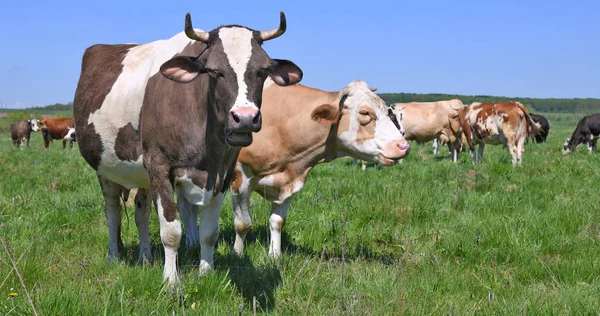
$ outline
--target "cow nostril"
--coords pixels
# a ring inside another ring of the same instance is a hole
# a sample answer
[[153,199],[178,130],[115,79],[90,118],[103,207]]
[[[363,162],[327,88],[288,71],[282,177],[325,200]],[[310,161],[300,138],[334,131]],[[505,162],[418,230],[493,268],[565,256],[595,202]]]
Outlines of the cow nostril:
[[257,113],[254,117],[252,121],[253,124],[258,124],[260,120],[261,114],[262,113],[258,112]]
[[231,116],[232,116],[234,122],[236,123],[240,123],[240,119],[238,115],[234,112],[231,112]]

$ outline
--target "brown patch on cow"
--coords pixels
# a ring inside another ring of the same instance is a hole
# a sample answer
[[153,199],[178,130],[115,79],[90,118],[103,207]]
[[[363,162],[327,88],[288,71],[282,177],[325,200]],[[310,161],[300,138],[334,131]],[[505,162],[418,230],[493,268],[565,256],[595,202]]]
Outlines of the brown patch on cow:
[[[361,145],[368,140],[375,138],[376,121],[377,123],[376,118],[373,110],[366,106],[362,106],[359,113],[362,112],[366,112],[371,118],[370,122],[366,123],[362,122],[361,123],[357,132],[357,144]],[[358,114],[361,115],[363,114]]]
[[133,127],[131,123],[128,123],[127,125],[119,129],[115,143],[114,149],[117,157],[121,160],[137,161],[140,156],[142,152],[141,144],[139,140],[139,133]]
[[82,62],[82,72],[78,84],[74,100],[74,115],[80,152],[89,165],[96,170],[100,163],[103,147],[100,136],[96,133],[94,124],[88,124],[88,119],[90,114],[95,112],[100,108],[104,101],[106,96],[111,90],[115,82],[121,73],[123,68],[122,62],[130,49],[138,45],[134,44],[108,45],[100,44],[92,46],[85,51]]
[[339,119],[340,115],[338,108],[330,104],[323,104],[312,110],[311,117],[314,121],[325,124],[332,124],[336,123]]
[[242,184],[243,179],[241,171],[235,169],[234,172],[233,180],[231,186],[231,188],[232,192],[239,193],[239,190]]

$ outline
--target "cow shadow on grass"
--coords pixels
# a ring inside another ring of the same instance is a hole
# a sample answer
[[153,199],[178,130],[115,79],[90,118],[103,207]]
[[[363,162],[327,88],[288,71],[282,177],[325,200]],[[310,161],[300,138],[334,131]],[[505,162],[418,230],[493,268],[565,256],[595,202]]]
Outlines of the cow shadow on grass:
[[[380,240],[375,240],[369,245],[362,244],[353,246],[346,249],[344,256],[344,260],[353,261],[359,259],[365,260],[371,262],[378,262],[387,265],[395,265],[401,257],[398,254],[383,248],[390,247],[396,247],[396,245],[390,246],[390,244]],[[321,256],[322,249],[315,249],[308,247],[304,247],[299,243],[294,243],[284,229],[281,235],[281,248],[283,256],[317,257]],[[270,243],[269,228],[264,224],[259,226],[253,226],[252,230],[247,234],[245,242],[246,247],[254,243],[258,243],[267,247]],[[232,248],[236,235],[234,228],[228,228],[221,231],[220,236]],[[340,249],[325,249],[324,256],[324,260],[342,259],[342,255],[341,246]]]
[[[243,308],[252,311],[252,306],[256,301],[257,309],[267,312],[271,311],[275,306],[275,291],[281,284],[283,279],[279,268],[275,261],[270,260],[263,264],[259,265],[255,265],[251,259],[245,255],[240,257],[232,253],[224,255],[220,255],[218,249],[219,243],[215,250],[215,271],[228,271],[228,277],[238,290],[239,295],[243,297],[245,301]],[[178,263],[180,270],[187,271],[198,271],[200,259],[200,247],[195,247],[187,248],[182,241],[178,252]],[[139,248],[139,244],[135,241],[124,245],[121,251],[122,262],[130,266],[139,266],[138,260]],[[160,241],[160,236],[155,236],[151,235],[151,241],[152,265],[160,265],[164,264],[164,252],[163,247]],[[185,240],[185,234],[183,234],[181,241]],[[233,246],[228,243],[227,247]]]

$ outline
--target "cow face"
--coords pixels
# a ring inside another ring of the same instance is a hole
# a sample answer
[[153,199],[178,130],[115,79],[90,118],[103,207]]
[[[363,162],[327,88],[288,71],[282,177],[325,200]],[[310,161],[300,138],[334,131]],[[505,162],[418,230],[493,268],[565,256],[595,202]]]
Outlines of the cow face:
[[276,84],[283,86],[298,83],[302,77],[302,72],[292,61],[271,59],[261,47],[263,42],[281,35],[285,32],[286,25],[285,16],[282,11],[279,28],[271,31],[257,31],[239,26],[224,26],[207,33],[194,30],[191,26],[191,20],[188,13],[186,20],[186,33],[190,38],[204,42],[208,47],[198,57],[182,56],[176,57],[164,63],[161,67],[161,73],[169,79],[182,83],[193,81],[199,74],[206,74],[210,77],[209,98],[214,111],[220,123],[225,126],[225,141],[232,146],[249,146],[252,141],[251,133],[260,131],[262,122],[260,112],[263,85],[266,78],[270,76]]
[[39,121],[36,119],[31,119],[27,121],[31,126],[31,130],[36,132],[40,130]]
[[395,164],[399,159],[404,158],[411,148],[401,133],[401,127],[398,119],[399,115],[395,115],[380,97],[373,93],[364,81],[354,81],[344,88],[339,94],[340,102],[339,107],[327,104],[319,106],[312,114],[314,120],[326,120],[338,122],[337,129],[337,150],[343,154],[372,162],[376,162],[387,166]]
[[75,128],[71,127],[68,127],[68,131],[66,135],[65,135],[63,139],[67,141],[76,141],[76,137]]

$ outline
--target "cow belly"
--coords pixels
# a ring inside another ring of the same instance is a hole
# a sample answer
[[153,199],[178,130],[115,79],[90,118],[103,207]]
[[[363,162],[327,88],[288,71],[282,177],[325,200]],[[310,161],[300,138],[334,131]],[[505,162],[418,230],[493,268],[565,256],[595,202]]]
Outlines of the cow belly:
[[139,188],[149,189],[150,187],[148,175],[146,170],[143,165],[143,160],[141,155],[137,161],[119,161],[109,164],[101,162],[98,168],[98,174],[110,180],[119,184],[128,189]]

